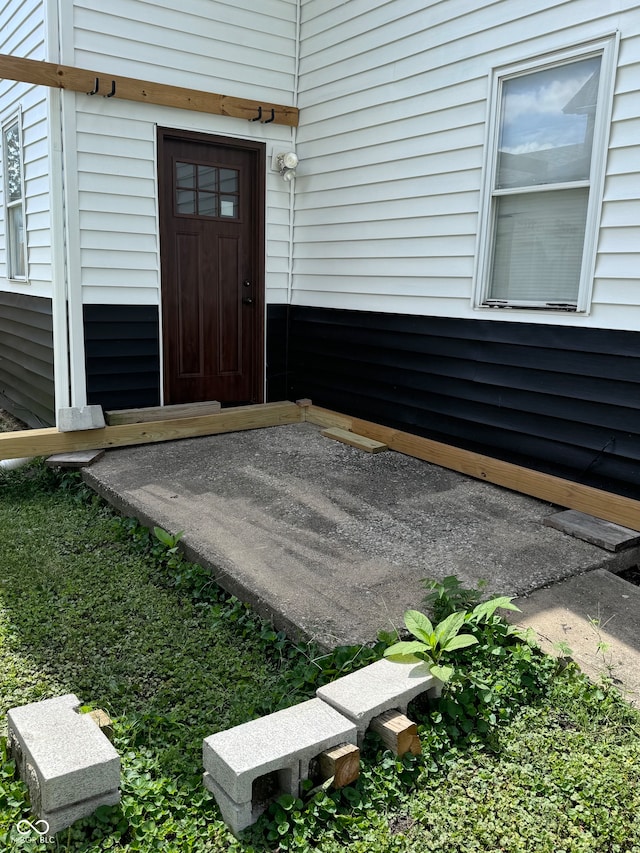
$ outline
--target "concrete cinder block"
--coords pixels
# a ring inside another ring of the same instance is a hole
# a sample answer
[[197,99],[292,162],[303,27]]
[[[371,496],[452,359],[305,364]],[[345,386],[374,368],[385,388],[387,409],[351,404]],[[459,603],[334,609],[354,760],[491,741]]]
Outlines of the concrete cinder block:
[[51,812],[43,810],[38,814],[38,819],[46,821],[49,827],[47,834],[53,836],[70,826],[78,820],[91,815],[100,807],[106,805],[111,806],[120,803],[120,790],[100,795]]
[[431,674],[426,664],[406,664],[388,660],[384,658],[372,664],[317,689],[316,695],[354,723],[358,730],[358,741],[361,746],[365,733],[373,718],[388,710],[395,709],[405,714],[410,701],[425,692],[431,697],[440,696],[442,689],[442,682]]
[[213,794],[223,819],[232,832],[236,836],[245,829],[253,824],[264,810],[264,808],[256,808],[251,800],[241,803],[237,803],[230,798],[221,787],[217,784],[209,773],[205,772],[203,776],[203,781],[206,788]]
[[[253,783],[259,778],[277,772],[279,793],[299,794],[301,780],[308,777],[310,762],[325,750],[343,743],[357,744],[357,731],[355,725],[320,699],[312,699],[292,707],[209,736],[203,741],[203,763],[209,777],[206,783],[217,799],[218,789],[230,801],[223,804],[227,811],[237,815],[233,822],[225,820],[232,828],[244,822],[253,798]],[[255,821],[263,808],[254,803],[251,809],[251,822]]]
[[29,788],[32,811],[49,823],[52,834],[69,825],[80,817],[89,815],[100,805],[118,803],[120,796],[120,760],[118,754],[107,738],[89,716],[78,713],[81,702],[73,693],[11,709],[7,714],[9,747],[18,767],[20,776]]
[[66,432],[105,428],[105,421],[102,409],[100,405],[89,405],[80,407],[66,407],[58,409],[57,427],[60,432]]

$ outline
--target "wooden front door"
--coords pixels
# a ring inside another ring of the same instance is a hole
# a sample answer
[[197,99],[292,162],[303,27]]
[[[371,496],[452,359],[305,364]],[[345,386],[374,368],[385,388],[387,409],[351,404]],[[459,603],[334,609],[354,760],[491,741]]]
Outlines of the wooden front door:
[[264,372],[264,145],[159,128],[158,135],[158,163],[164,366],[164,395],[166,404],[216,400],[230,404],[262,401]]

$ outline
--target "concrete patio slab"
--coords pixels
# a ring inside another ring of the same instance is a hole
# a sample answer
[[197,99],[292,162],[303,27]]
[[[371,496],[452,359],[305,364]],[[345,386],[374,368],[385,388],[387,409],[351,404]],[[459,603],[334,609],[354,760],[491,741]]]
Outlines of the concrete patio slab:
[[421,579],[455,574],[468,586],[486,578],[489,592],[518,595],[586,571],[601,568],[619,571],[639,563],[640,547],[614,554],[545,526],[544,518],[558,508],[395,452],[371,454],[322,437],[318,427],[307,423],[113,450],[83,474],[85,481],[125,513],[173,532],[184,531],[183,541],[188,557],[209,567],[220,584],[290,633],[313,639],[325,646],[371,641],[380,629],[401,626],[404,609],[420,607],[424,591]]

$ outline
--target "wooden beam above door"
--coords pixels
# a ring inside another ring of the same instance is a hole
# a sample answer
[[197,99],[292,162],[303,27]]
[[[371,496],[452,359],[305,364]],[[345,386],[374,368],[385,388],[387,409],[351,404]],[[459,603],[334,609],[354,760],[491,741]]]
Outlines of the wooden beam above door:
[[258,99],[246,99],[105,73],[0,54],[0,78],[84,93],[88,95],[98,87],[95,96],[113,97],[143,103],[147,103],[211,114],[290,126],[298,126],[298,109],[292,106],[271,103]]

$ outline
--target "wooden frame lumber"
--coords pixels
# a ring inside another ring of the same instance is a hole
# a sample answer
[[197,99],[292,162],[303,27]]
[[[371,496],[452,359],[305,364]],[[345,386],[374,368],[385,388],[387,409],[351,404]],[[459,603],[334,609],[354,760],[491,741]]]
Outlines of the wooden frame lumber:
[[100,429],[61,433],[56,428],[0,433],[0,460],[104,448],[112,448],[289,424],[305,421],[324,427],[338,427],[386,444],[390,449],[565,508],[576,510],[634,530],[640,526],[640,501],[577,483],[500,460],[371,422],[344,415],[313,405],[303,405],[285,401],[224,409],[217,414],[153,422],[110,426]]
[[390,449],[539,499],[563,507],[580,511],[635,530],[640,524],[640,501],[577,483],[500,460],[367,421],[347,416],[315,406],[302,409],[308,422],[324,427],[339,427],[387,444]]
[[358,779],[360,770],[360,751],[357,745],[345,743],[321,753],[318,759],[321,779],[325,780],[333,778],[332,786],[336,789],[341,788],[351,784]]
[[334,440],[347,444],[355,448],[371,453],[376,453],[384,451],[389,448],[386,444],[364,436],[358,435],[353,432],[336,427],[325,428],[321,432],[322,436]]
[[117,425],[97,429],[69,432],[61,432],[53,428],[0,433],[0,459],[23,458],[92,449],[120,447],[268,427],[301,422],[304,418],[304,410],[294,403],[285,401],[223,409],[221,413],[189,418],[174,419],[156,422]]
[[147,103],[206,113],[250,120],[254,119],[289,126],[298,126],[298,111],[296,107],[212,93],[189,88],[180,87],[68,66],[0,54],[0,78],[84,93],[88,95],[95,90],[97,80],[99,84],[95,94],[143,103]]
[[408,719],[404,714],[393,708],[372,719],[369,727],[380,736],[385,746],[397,755],[402,756],[408,752],[414,755],[419,755],[422,751],[421,743],[417,731],[417,724]]
[[221,403],[217,401],[208,401],[188,404],[179,404],[175,405],[108,411],[104,413],[106,423],[110,426],[131,423],[145,423],[180,418],[186,418],[217,413],[221,411]]

